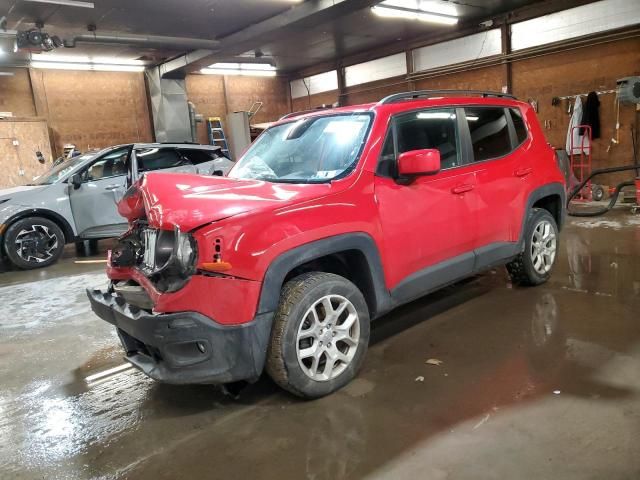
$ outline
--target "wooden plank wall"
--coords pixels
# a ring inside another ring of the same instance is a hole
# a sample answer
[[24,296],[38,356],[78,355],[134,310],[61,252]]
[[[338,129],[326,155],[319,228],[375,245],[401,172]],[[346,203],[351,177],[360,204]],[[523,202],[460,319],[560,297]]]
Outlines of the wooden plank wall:
[[[36,151],[40,150],[49,162],[52,158],[52,154],[49,143],[49,133],[45,119],[31,118],[25,119],[17,118],[0,120],[0,173],[0,189],[30,183],[34,177],[47,171],[51,164],[40,164],[36,159]],[[14,145],[13,140],[18,140],[18,146]]]
[[[227,113],[231,112],[248,110],[255,101],[260,101],[264,103],[259,112],[251,119],[251,123],[260,123],[273,121],[290,111],[288,96],[288,82],[286,78],[280,77],[257,77],[235,76],[207,75],[194,74],[186,76],[186,87],[188,99],[194,103],[197,112],[205,117],[221,117],[224,125]],[[202,143],[208,143],[205,124],[198,124],[198,140]]]

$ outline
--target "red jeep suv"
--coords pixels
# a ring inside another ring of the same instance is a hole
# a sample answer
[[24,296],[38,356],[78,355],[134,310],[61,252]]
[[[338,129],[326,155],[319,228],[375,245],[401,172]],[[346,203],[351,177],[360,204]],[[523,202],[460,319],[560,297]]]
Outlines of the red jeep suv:
[[564,179],[531,106],[505,94],[470,91],[419,91],[392,95],[372,104],[286,115],[263,133],[236,164],[227,177],[149,173],[133,185],[119,204],[119,212],[129,220],[130,228],[109,254],[107,290],[87,290],[94,312],[117,328],[128,361],[152,378],[167,383],[224,383],[257,379],[265,368],[276,383],[293,393],[308,398],[323,396],[345,385],[357,374],[368,348],[370,322],[394,308],[444,286],[497,265],[505,265],[517,284],[536,285],[548,280],[554,264],[565,207]]

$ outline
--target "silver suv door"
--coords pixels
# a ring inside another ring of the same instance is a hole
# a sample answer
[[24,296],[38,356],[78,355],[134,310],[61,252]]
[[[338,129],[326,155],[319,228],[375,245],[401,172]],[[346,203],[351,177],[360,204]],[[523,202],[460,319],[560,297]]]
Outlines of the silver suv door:
[[78,235],[83,238],[103,238],[117,236],[125,232],[127,228],[127,221],[117,212],[117,203],[122,197],[124,193],[128,159],[130,147],[125,147],[110,152],[98,158],[78,173],[82,182],[78,185],[74,185],[70,178],[69,185],[69,194],[71,207]]

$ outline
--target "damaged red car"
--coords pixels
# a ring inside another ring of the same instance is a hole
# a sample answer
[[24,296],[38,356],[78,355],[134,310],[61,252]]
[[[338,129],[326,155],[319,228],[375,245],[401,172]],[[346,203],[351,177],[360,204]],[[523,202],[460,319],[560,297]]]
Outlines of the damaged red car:
[[399,305],[497,265],[505,265],[516,283],[535,286],[547,280],[553,270],[564,213],[564,179],[531,106],[506,95],[489,92],[424,91],[392,95],[374,104],[288,115],[266,130],[235,165],[228,177],[149,173],[132,185],[118,207],[131,226],[109,254],[107,272],[111,283],[106,290],[88,289],[93,311],[116,327],[128,361],[157,381],[180,384],[254,381],[266,370],[278,384],[297,395],[314,399],[344,386],[357,374],[367,351],[371,321]]

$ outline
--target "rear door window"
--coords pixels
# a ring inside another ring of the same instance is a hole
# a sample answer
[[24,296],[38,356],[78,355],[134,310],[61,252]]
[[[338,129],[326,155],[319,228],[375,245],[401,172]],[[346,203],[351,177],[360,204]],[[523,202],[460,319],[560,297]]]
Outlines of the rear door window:
[[210,150],[194,149],[180,149],[181,155],[187,159],[191,164],[196,165],[212,161],[221,156],[215,151]]
[[468,107],[464,109],[467,122],[468,123],[475,162],[493,159],[501,157],[511,152],[511,141],[509,131],[508,122],[505,109],[497,107]]
[[165,169],[170,168],[177,167],[185,163],[182,158],[174,148],[153,148],[143,148],[136,151],[136,157],[138,165],[138,170],[142,172]]

